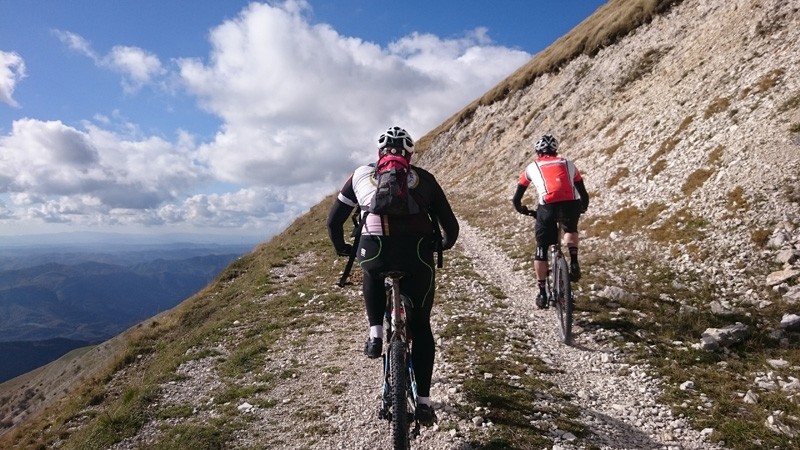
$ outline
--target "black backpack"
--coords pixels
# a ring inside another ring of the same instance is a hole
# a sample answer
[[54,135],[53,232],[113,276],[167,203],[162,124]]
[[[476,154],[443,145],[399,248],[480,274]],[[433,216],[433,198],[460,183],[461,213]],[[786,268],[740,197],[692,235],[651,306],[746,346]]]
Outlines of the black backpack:
[[385,215],[409,215],[423,212],[418,203],[410,191],[409,184],[410,166],[403,157],[383,157],[376,166],[375,173],[376,191],[367,211],[374,214]]

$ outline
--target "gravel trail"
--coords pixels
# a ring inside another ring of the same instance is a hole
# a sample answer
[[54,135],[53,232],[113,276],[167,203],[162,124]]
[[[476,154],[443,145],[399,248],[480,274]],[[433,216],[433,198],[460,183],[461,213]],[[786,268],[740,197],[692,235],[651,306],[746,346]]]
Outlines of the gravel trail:
[[[412,445],[414,449],[467,450],[496,435],[485,405],[476,405],[466,397],[464,384],[475,377],[494,376],[505,383],[504,367],[522,366],[534,379],[550,382],[554,386],[543,390],[519,384],[519,394],[535,401],[529,416],[530,426],[542,431],[550,444],[544,448],[564,450],[579,449],[719,449],[656,401],[660,385],[641,367],[624,363],[620,352],[603,343],[610,337],[603,330],[589,331],[576,328],[576,345],[566,346],[558,341],[553,311],[534,309],[531,294],[536,283],[527,273],[512,270],[514,262],[478,230],[462,221],[461,235],[455,248],[447,258],[438,282],[442,305],[434,305],[433,326],[438,344],[431,396],[439,421],[434,427],[423,429]],[[227,381],[219,367],[237,347],[248,341],[246,336],[259,319],[233,323],[221,332],[226,337],[212,347],[197,347],[191,351],[212,356],[193,359],[179,366],[176,379],[161,385],[159,404],[192,411],[189,417],[153,418],[136,434],[111,447],[115,450],[131,450],[163,443],[164,431],[190,421],[210,423],[228,416],[239,422],[229,448],[334,449],[391,449],[389,422],[379,419],[381,362],[365,358],[362,352],[367,330],[358,280],[343,289],[321,285],[317,292],[307,295],[307,314],[321,306],[332,292],[342,293],[352,307],[329,309],[317,326],[288,328],[263,366],[241,379]],[[539,337],[523,351],[510,345],[497,350],[501,363],[495,374],[484,374],[473,358],[455,355],[458,347],[474,355],[486,351],[486,343],[457,335],[444,340],[441,332],[462,320],[476,320],[492,330],[501,330],[507,345],[510,341],[530,343],[532,335]],[[331,264],[331,260],[309,253],[296,258],[291,264],[272,270],[282,290],[251,302],[269,303],[274,295],[296,292],[298,276],[319,264]],[[584,431],[579,437],[555,426],[561,410],[579,411],[570,421],[579,423]],[[215,400],[230,383],[246,395],[223,405]],[[525,365],[534,358],[543,361],[549,369],[541,372]],[[447,316],[448,303],[460,300],[466,306]],[[506,307],[498,307],[497,289],[502,290]]]
[[[476,228],[470,226],[462,221],[459,242],[461,250],[472,259],[477,272],[502,289],[513,306],[509,311],[525,312],[521,314],[511,314],[504,318],[510,331],[521,335],[527,329],[534,329],[540,337],[534,347],[540,357],[554,370],[554,374],[543,376],[566,392],[580,409],[583,422],[593,435],[590,439],[593,444],[605,449],[717,449],[722,448],[706,441],[702,433],[691,429],[683,419],[672,415],[669,407],[658,403],[659,382],[648,375],[646,368],[624,363],[618,351],[596,342],[597,334],[575,327],[575,344],[570,347],[559,342],[553,310],[539,310],[535,308],[532,298],[536,283],[532,273],[510,270],[515,264],[502,250],[495,246]],[[569,439],[555,438],[559,449],[584,448],[569,443],[570,435],[565,437]],[[552,433],[558,437],[558,429]]]

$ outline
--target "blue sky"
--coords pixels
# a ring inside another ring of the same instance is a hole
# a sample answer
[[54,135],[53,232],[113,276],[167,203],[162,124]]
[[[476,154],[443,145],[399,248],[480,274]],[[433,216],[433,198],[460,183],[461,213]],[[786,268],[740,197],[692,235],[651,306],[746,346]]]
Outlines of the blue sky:
[[290,0],[273,2],[144,0],[131,1],[49,0],[0,0],[0,235],[79,231],[160,234],[182,232],[270,237],[326,195],[335,191],[354,167],[375,158],[375,138],[389,126],[400,125],[418,139],[503,79],[606,3],[598,0],[556,2],[547,0],[447,1]]

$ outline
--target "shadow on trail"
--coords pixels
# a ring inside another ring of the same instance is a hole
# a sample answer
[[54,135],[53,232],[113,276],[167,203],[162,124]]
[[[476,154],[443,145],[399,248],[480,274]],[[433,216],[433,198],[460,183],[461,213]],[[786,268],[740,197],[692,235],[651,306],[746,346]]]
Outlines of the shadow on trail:
[[636,427],[598,411],[590,410],[585,410],[581,412],[583,417],[590,416],[593,422],[592,428],[592,435],[585,438],[596,445],[618,449],[630,449],[632,448],[644,450],[659,449],[665,448],[665,444],[654,440],[645,432]]
[[[568,399],[539,394],[540,401],[546,402],[542,409],[553,409],[551,421],[554,421],[562,432],[569,431],[578,437],[577,441],[570,443],[578,448],[591,448],[595,446],[607,449],[628,450],[626,449],[652,450],[665,448],[665,443],[658,442],[646,432],[635,426],[601,412],[573,402]],[[575,410],[580,415],[574,418]]]
[[[534,402],[534,410],[552,415],[541,422],[550,422],[561,431],[555,434],[547,430],[543,435],[563,445],[563,448],[593,448],[598,447],[611,450],[652,450],[666,448],[666,444],[658,441],[646,431],[635,425],[575,402],[575,393],[558,392],[561,386],[557,380],[552,380],[555,391],[530,392],[538,399]],[[609,353],[608,351],[594,346],[592,342],[579,342],[580,335],[590,332],[581,328],[574,328],[572,341],[567,344],[559,342],[559,344],[581,352],[597,354]],[[557,437],[566,432],[570,432],[579,438],[575,442],[566,442]],[[540,429],[548,429],[547,425],[539,424]],[[561,376],[569,376],[566,371]]]

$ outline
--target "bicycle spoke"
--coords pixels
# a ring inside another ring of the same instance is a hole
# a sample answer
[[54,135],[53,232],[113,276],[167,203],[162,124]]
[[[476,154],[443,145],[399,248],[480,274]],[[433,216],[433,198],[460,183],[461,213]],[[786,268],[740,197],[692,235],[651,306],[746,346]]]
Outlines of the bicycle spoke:
[[554,296],[555,300],[556,314],[559,325],[559,329],[562,343],[570,344],[572,337],[572,323],[573,305],[571,289],[567,264],[562,254],[558,257],[554,269],[555,291]]

